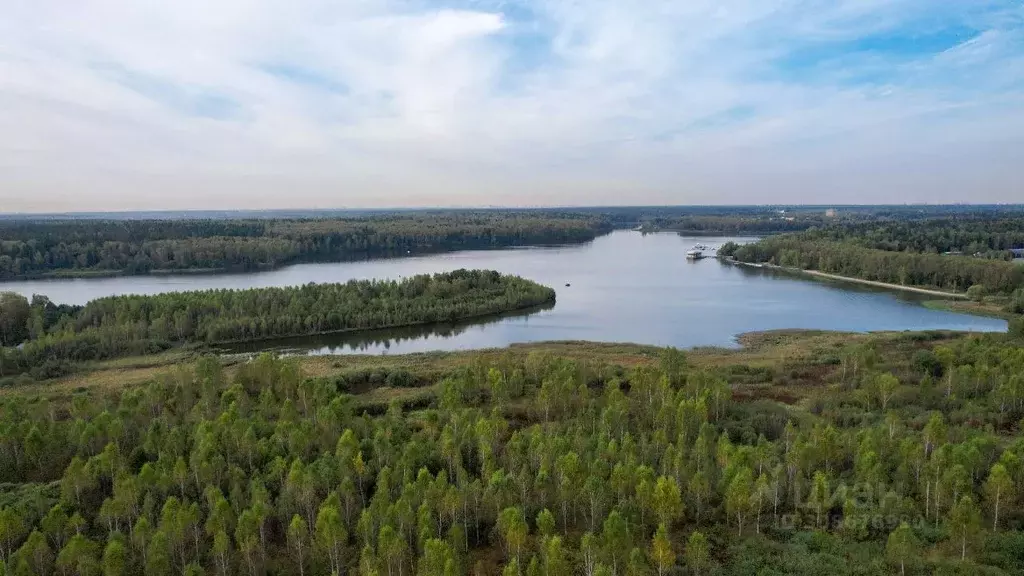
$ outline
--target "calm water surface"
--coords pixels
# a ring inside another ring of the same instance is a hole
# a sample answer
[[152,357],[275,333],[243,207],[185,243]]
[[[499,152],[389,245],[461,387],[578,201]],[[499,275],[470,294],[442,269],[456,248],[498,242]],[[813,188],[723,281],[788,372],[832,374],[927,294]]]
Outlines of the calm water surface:
[[723,264],[715,260],[687,261],[683,254],[697,242],[714,247],[736,238],[688,238],[669,233],[644,235],[630,231],[618,231],[581,246],[461,252],[410,258],[327,264],[301,264],[270,272],[191,276],[152,276],[1,283],[0,289],[45,294],[57,302],[78,303],[113,294],[146,294],[195,289],[283,286],[367,278],[393,278],[465,268],[486,268],[525,277],[557,289],[557,304],[552,307],[459,324],[259,343],[241,350],[272,349],[302,353],[394,353],[498,347],[521,342],[560,340],[584,340],[692,347],[708,345],[735,346],[735,336],[744,332],[788,328],[859,331],[947,329],[974,331],[1004,331],[1008,325],[1003,320],[925,309],[914,296],[847,285],[829,284],[800,279],[784,274]]

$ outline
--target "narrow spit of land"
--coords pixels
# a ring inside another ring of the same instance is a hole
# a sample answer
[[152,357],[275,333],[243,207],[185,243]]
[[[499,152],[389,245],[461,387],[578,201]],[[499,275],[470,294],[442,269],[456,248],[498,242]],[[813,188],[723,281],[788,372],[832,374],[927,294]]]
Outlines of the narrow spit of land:
[[895,284],[843,276],[825,273],[813,270],[802,270],[800,271],[815,277],[845,282],[849,282],[878,287],[941,297],[953,299],[968,299],[967,295],[963,293],[958,293],[932,289]]
[[723,259],[723,261],[733,264],[749,267],[776,270],[796,274],[802,274],[823,279],[849,283],[853,283],[888,289],[915,293],[951,299],[964,300],[968,298],[967,294],[926,288],[896,284],[825,273],[820,271],[781,266],[765,263],[751,263],[728,259]]

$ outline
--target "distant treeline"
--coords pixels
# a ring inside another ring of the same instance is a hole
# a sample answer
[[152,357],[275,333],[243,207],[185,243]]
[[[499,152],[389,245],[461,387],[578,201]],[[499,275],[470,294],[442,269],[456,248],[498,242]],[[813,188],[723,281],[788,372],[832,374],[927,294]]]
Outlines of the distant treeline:
[[0,220],[0,280],[61,275],[123,274],[207,270],[259,270],[302,261],[332,261],[455,250],[585,242],[611,229],[611,223],[599,216],[556,212],[503,212],[431,213],[339,219],[275,220],[269,219],[233,220],[204,219],[182,220]]
[[1024,218],[1017,212],[966,211],[954,214],[938,212],[921,214],[900,211],[836,210],[832,211],[786,210],[739,211],[720,214],[675,214],[671,211],[659,212],[640,216],[639,221],[644,228],[699,234],[769,234],[806,231],[805,239],[848,240],[863,246],[882,250],[941,253],[958,252],[998,259],[1012,259],[1010,248],[1024,248]]
[[1024,218],[1024,205],[906,205],[902,206],[880,205],[737,205],[733,206],[685,206],[601,207],[573,208],[580,213],[607,219],[617,227],[633,227],[639,225],[666,230],[675,230],[699,233],[770,233],[806,230],[813,226],[820,227],[861,223],[869,227],[881,222],[894,223],[932,221],[940,218],[958,221],[989,221],[995,219]]
[[[30,371],[36,378],[67,372],[71,363],[134,354],[145,354],[188,343],[209,344],[452,321],[531,307],[555,301],[554,290],[521,278],[501,275],[496,272],[461,270],[443,274],[415,276],[401,281],[352,281],[342,284],[309,284],[301,287],[181,292],[149,296],[120,296],[97,299],[82,307],[56,307],[44,298],[35,298],[32,303],[12,293],[0,293],[0,315],[4,348],[0,348],[0,377]],[[52,318],[54,310],[63,311],[56,319]]]
[[722,234],[726,235],[749,234],[756,235],[802,231],[824,224],[825,220],[819,216],[788,217],[775,214],[773,215],[698,216],[664,217],[655,217],[643,223],[643,227],[647,229],[677,231],[681,233],[700,234]]
[[865,247],[889,251],[932,253],[956,252],[998,259],[1013,259],[1011,249],[1024,248],[1024,218],[973,218],[959,217],[911,222],[882,221],[829,227],[808,232],[804,238],[838,241],[849,241]]

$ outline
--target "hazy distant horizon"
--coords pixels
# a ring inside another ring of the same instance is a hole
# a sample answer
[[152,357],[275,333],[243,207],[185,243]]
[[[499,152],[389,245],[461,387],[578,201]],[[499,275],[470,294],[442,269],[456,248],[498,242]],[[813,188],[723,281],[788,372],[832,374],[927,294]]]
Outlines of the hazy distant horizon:
[[321,0],[147,3],[0,1],[5,15],[0,26],[0,211],[43,213],[77,211],[277,208],[345,205],[369,208],[441,206],[759,204],[1020,202],[1024,194],[1024,5],[1020,1],[938,2],[931,0],[705,0],[636,3],[625,0],[375,0],[329,3]]
[[717,208],[728,209],[781,209],[820,210],[837,209],[860,210],[874,208],[945,208],[962,207],[970,209],[993,208],[1005,209],[1012,208],[1024,209],[1024,202],[1010,203],[888,203],[866,204],[792,204],[780,203],[748,204],[708,204],[638,205],[630,204],[606,205],[492,206],[396,206],[376,208],[359,207],[311,208],[295,208],[289,207],[261,209],[232,208],[220,209],[201,209],[108,210],[53,212],[0,212],[0,219],[45,218],[93,218],[107,216],[166,216],[172,219],[176,215],[201,216],[264,215],[284,217],[301,217],[308,214],[335,215],[366,215],[408,212],[463,211],[591,211],[631,209],[691,209],[713,210]]

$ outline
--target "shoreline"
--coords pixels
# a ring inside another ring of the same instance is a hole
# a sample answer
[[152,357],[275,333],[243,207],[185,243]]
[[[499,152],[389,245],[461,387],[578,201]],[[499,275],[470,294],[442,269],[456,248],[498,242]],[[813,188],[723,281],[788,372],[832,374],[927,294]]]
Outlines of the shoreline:
[[922,305],[931,309],[963,314],[967,314],[1005,320],[1008,322],[1019,317],[999,307],[989,307],[982,303],[961,299],[941,299],[939,300],[929,300],[922,302]]
[[[657,363],[665,347],[647,344],[577,340],[551,340],[545,341],[512,343],[504,346],[459,350],[434,350],[382,355],[362,353],[344,355],[296,356],[296,360],[312,377],[333,375],[343,371],[377,367],[386,364],[410,370],[428,370],[442,374],[480,358],[500,358],[511,355],[525,358],[533,353],[554,354],[586,361],[601,361],[626,366]],[[760,365],[778,358],[781,353],[791,359],[824,350],[833,350],[836,343],[850,344],[873,339],[884,342],[895,342],[908,338],[908,333],[893,331],[862,333],[806,329],[777,329],[736,334],[736,347],[704,346],[681,349],[696,367],[727,368],[738,363]],[[194,362],[204,351],[173,349],[160,353],[90,362],[74,373],[42,380],[34,380],[0,388],[0,397],[24,392],[63,395],[87,388],[118,390],[151,380],[171,366]],[[247,354],[217,354],[216,356],[224,367],[238,365]],[[934,339],[944,340],[967,337],[969,333],[953,331],[935,331]]]
[[60,269],[0,278],[0,290],[5,286],[25,282],[40,282],[145,277],[155,278],[219,275],[244,275],[278,271],[292,266],[314,264],[340,264],[364,262],[379,260],[397,260],[472,251],[494,251],[519,249],[572,247],[588,243],[606,235],[611,232],[602,232],[586,240],[557,242],[532,242],[502,245],[488,245],[433,249],[429,248],[413,251],[351,254],[341,258],[301,258],[273,264],[257,265],[251,268],[232,266],[201,268],[166,268],[152,269],[138,273],[123,269],[84,269],[80,268]]
[[964,293],[950,292],[934,289],[896,284],[838,275],[812,270],[780,266],[766,263],[751,263],[722,258],[721,261],[736,265],[754,268],[775,270],[795,274],[801,274],[820,279],[859,284],[892,290],[910,292],[953,300],[968,300],[968,296]]
[[445,320],[434,320],[386,325],[369,328],[351,328],[251,339],[229,340],[213,342],[190,342],[185,345],[194,345],[206,350],[217,350],[224,347],[237,347],[249,344],[258,345],[278,341],[329,336],[357,335],[362,333],[369,334],[405,328],[419,328],[448,325],[454,325],[460,323],[474,324],[478,321],[494,318],[498,319],[507,315],[514,316],[524,313],[538,312],[553,308],[557,302],[557,293],[553,297],[544,301],[487,313],[477,314]]

